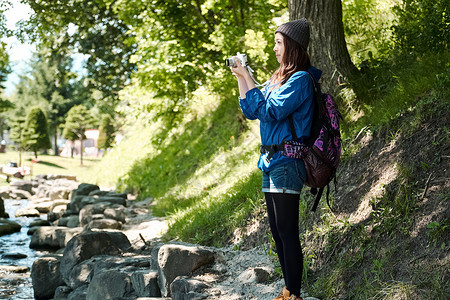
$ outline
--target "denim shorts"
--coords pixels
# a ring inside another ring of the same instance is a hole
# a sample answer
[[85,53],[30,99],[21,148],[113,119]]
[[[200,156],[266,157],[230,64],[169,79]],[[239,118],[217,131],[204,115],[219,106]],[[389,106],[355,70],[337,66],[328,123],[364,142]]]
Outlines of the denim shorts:
[[281,193],[300,194],[301,190],[306,179],[306,171],[303,160],[297,159],[283,165],[275,167],[274,169],[268,172],[263,172],[262,187],[262,192]]

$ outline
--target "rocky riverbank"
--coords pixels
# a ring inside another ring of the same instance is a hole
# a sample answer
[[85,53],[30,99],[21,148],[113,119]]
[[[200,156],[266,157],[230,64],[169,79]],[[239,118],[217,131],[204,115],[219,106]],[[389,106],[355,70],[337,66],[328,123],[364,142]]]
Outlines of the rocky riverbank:
[[34,218],[47,214],[47,221],[43,218],[35,220],[28,230],[31,237],[29,248],[52,250],[53,254],[44,255],[35,260],[31,269],[31,275],[35,299],[165,299],[256,299],[260,300],[273,299],[282,288],[283,284],[282,280],[276,280],[272,258],[261,248],[256,248],[246,251],[234,251],[229,248],[214,248],[176,242],[162,244],[160,238],[168,226],[166,221],[152,216],[148,209],[151,200],[136,202],[129,195],[108,191],[104,191],[95,185],[76,182],[75,178],[60,176],[41,176],[32,181],[20,181],[12,183],[7,189],[0,190],[0,196],[5,199],[29,199],[28,207],[17,211],[16,215]]

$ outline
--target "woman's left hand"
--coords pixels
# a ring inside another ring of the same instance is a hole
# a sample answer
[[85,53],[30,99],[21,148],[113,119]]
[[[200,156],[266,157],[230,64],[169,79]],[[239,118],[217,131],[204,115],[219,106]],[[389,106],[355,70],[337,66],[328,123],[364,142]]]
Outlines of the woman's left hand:
[[246,75],[249,75],[248,70],[244,67],[241,64],[238,58],[234,56],[235,65],[237,66],[233,67],[230,67],[230,69],[235,76],[239,78],[245,78]]

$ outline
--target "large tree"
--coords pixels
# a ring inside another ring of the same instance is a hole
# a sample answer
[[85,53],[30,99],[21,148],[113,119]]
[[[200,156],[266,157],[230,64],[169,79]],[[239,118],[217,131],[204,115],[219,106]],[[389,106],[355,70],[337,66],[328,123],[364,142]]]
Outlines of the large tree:
[[88,128],[93,124],[93,120],[91,115],[84,105],[76,105],[69,110],[64,127],[63,134],[64,137],[72,141],[79,140],[80,142],[80,164],[83,165],[83,142],[86,138],[85,133]]
[[293,20],[305,17],[310,22],[311,30],[311,37],[308,51],[311,57],[312,64],[323,70],[322,85],[324,89],[334,92],[343,83],[357,73],[357,69],[352,62],[349,55],[346,44],[342,19],[342,5],[341,0],[289,0],[288,7],[289,5],[290,19]]

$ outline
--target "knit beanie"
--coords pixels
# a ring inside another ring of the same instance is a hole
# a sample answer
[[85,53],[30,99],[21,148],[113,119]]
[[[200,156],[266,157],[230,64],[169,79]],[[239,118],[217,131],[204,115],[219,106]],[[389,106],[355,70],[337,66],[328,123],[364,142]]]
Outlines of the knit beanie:
[[310,34],[310,30],[308,21],[304,18],[292,21],[283,24],[278,27],[275,33],[279,32],[289,37],[298,43],[299,43],[306,51],[309,43]]

